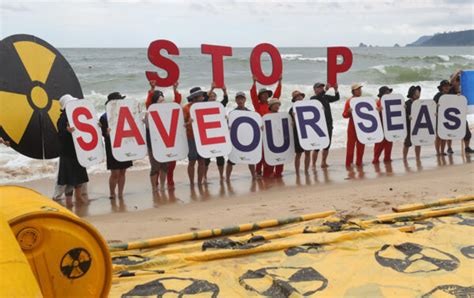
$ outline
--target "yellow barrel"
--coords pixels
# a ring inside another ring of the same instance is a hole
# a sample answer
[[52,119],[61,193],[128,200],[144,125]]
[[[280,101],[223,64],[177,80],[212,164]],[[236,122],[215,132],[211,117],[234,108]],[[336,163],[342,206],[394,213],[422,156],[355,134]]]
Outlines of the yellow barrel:
[[0,212],[0,239],[1,243],[0,248],[0,297],[43,297],[34,275],[27,260],[13,234],[8,224]]
[[93,226],[81,219],[71,212],[50,199],[30,189],[14,186],[0,186],[0,211],[10,227],[28,261],[41,289],[43,297],[107,297],[111,284],[111,260],[106,243],[97,230]]

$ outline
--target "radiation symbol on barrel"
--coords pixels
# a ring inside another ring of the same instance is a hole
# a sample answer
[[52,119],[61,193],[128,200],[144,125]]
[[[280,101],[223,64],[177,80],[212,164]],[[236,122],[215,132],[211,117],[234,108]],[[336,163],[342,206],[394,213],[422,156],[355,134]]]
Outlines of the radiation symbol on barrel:
[[143,296],[150,297],[205,297],[214,298],[218,297],[219,291],[219,287],[215,284],[205,280],[191,278],[171,277],[165,277],[145,283],[145,284],[135,286],[132,290],[122,295],[122,297],[139,297]]
[[391,245],[387,244],[383,245],[381,249],[375,253],[375,258],[378,263],[384,267],[388,267],[396,271],[409,274],[425,272],[446,271],[452,271],[459,267],[460,261],[454,256],[446,252],[444,252],[436,248],[429,247],[414,243],[407,242],[397,245]]
[[263,296],[272,297],[285,297],[308,296],[314,295],[316,292],[324,290],[328,284],[328,280],[312,267],[268,267],[255,270],[250,270],[243,274],[239,279],[239,283],[247,290]]
[[90,255],[86,249],[82,248],[74,248],[67,252],[63,257],[61,261],[60,269],[64,276],[65,276],[69,279],[76,279],[81,277],[86,274],[89,269],[91,265],[92,260]]
[[46,42],[34,36],[28,35],[12,35],[0,41],[0,136],[10,142],[11,147],[20,153],[29,157],[39,159],[50,159],[58,156],[58,140],[56,123],[60,115],[59,99],[62,95],[69,94],[77,98],[83,98],[81,87],[73,70],[64,57],[52,46]]

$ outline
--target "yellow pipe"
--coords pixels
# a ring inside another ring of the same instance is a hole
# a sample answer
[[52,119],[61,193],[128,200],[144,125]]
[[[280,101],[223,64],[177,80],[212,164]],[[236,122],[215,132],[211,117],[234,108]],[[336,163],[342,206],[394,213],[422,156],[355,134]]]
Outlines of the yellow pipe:
[[416,210],[442,206],[451,204],[455,204],[469,201],[474,200],[474,196],[472,195],[467,195],[469,196],[464,196],[456,198],[445,198],[435,201],[427,203],[423,203],[407,204],[391,208],[395,212],[401,212],[412,211]]

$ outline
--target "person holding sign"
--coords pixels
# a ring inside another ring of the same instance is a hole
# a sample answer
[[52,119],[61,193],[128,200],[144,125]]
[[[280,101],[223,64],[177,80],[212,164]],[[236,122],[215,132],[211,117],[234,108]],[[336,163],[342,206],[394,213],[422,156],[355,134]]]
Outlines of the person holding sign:
[[[433,99],[438,106],[439,104],[439,100],[442,95],[447,94],[448,94],[451,87],[451,86],[448,80],[442,80],[439,85],[438,88],[439,92],[435,95]],[[446,140],[442,140],[437,134],[435,142],[435,149],[438,156],[444,155],[448,155],[445,152]],[[451,152],[449,153],[452,153],[452,149]]]
[[188,104],[184,106],[183,111],[185,124],[187,132],[188,142],[189,151],[188,156],[189,161],[187,170],[190,183],[191,186],[194,186],[195,168],[196,161],[198,164],[197,172],[198,176],[197,179],[198,185],[202,185],[204,181],[205,167],[205,160],[198,154],[193,132],[192,123],[193,120],[190,113],[191,106],[195,103],[204,101],[206,93],[199,87],[195,87],[190,90],[190,94],[187,98],[188,100]]
[[[59,171],[57,184],[63,186],[73,186],[75,198],[77,203],[87,203],[87,199],[82,196],[82,185],[89,181],[86,169],[79,164],[76,153],[73,141],[72,134],[75,128],[69,126],[65,109],[67,104],[74,100],[78,100],[69,95],[65,95],[60,98],[60,105],[61,113],[57,123],[58,134],[60,146],[59,159]],[[66,201],[69,202],[72,200],[72,193],[66,193]]]
[[364,144],[358,141],[354,124],[352,117],[352,110],[350,104],[351,99],[362,96],[362,85],[357,83],[351,86],[351,91],[353,96],[346,101],[342,116],[347,119],[349,119],[347,133],[346,157],[346,161],[345,163],[346,167],[350,167],[353,163],[354,155],[354,151],[357,146],[356,166],[362,166],[363,162],[363,157],[365,148]]
[[[216,161],[221,181],[224,180],[224,172],[225,158],[222,156],[218,156],[217,158],[216,156]],[[213,82],[210,89],[207,94],[207,101],[216,101],[217,97],[217,94],[213,91],[217,88],[215,82]],[[225,108],[228,102],[228,96],[226,87],[225,84],[222,88],[223,94],[223,98],[220,102]],[[204,182],[207,182],[207,176],[209,165],[211,161],[210,158],[206,158],[205,161],[205,171]]]
[[[284,168],[284,164],[280,164],[275,166],[272,166],[268,165],[264,160],[263,165],[263,177],[266,178],[281,178]],[[269,113],[278,113],[281,105],[280,99],[272,98],[268,103]]]
[[[151,146],[150,133],[147,127],[147,143],[149,151],[150,164],[151,164],[150,176],[153,192],[156,192],[158,185],[158,181],[160,180],[162,191],[164,188],[164,177],[165,173],[161,173],[164,171],[164,165],[162,165],[155,160],[151,151]],[[155,91],[156,85],[156,81],[150,79],[150,87],[145,105],[147,110],[151,104],[155,103],[159,103],[164,101],[164,94],[160,91]],[[167,163],[166,164],[166,176],[167,184],[170,189],[174,188],[174,170],[176,166],[176,161],[172,161]],[[176,82],[173,84],[174,102],[180,105],[182,100],[182,96],[177,89],[180,83]],[[147,123],[149,121],[144,121]],[[160,100],[160,96],[162,97]]]
[[[289,109],[289,113],[293,121],[293,132],[294,138],[295,154],[295,158],[294,163],[296,175],[299,176],[300,162],[302,153],[304,152],[304,164],[305,174],[308,174],[311,158],[311,151],[307,151],[302,148],[299,139],[297,131],[297,124],[296,124],[294,112],[293,107]],[[292,103],[299,101],[304,100],[305,94],[297,90],[292,92]]]
[[[393,144],[394,143],[389,141],[385,138],[380,142],[375,144],[374,147],[374,155],[372,163],[374,164],[378,164],[379,163],[379,159],[382,153],[383,151],[384,153],[384,157],[383,161],[386,162],[391,162],[391,155]],[[379,88],[378,99],[376,103],[377,109],[378,109],[381,116],[382,117],[383,117],[382,112],[382,96],[392,93],[393,89],[386,86],[383,86]]]
[[[407,128],[407,135],[404,142],[403,153],[403,158],[406,162],[409,149],[412,145],[411,138],[411,122],[412,118],[411,115],[412,105],[414,101],[419,100],[421,93],[421,86],[411,86],[408,91],[407,98],[409,99],[405,101],[406,116]],[[415,146],[415,151],[416,161],[420,161],[421,146]]]
[[[262,116],[269,113],[269,99],[272,98],[279,99],[281,95],[282,86],[281,81],[282,83],[282,77],[279,78],[277,86],[274,93],[270,90],[263,88],[259,89],[258,94],[256,85],[257,81],[257,78],[254,74],[253,79],[253,84],[250,90],[250,93],[254,110]],[[257,175],[262,176],[262,167],[265,167],[265,161],[262,155],[262,161],[257,164],[256,169]]]
[[[133,165],[132,161],[128,161],[120,162],[115,159],[112,153],[112,149],[110,137],[110,129],[108,124],[107,113],[103,113],[99,120],[103,137],[105,142],[106,156],[106,161],[107,169],[111,171],[109,179],[109,183],[110,199],[115,199],[116,195],[115,193],[115,189],[118,188],[118,198],[123,200],[123,194],[126,177],[126,170]],[[124,99],[125,97],[118,92],[114,92],[109,94],[107,98],[106,105],[111,101]]]
[[[338,88],[338,84],[331,85],[318,82],[313,85],[314,95],[309,99],[316,100],[320,101],[323,106],[326,120],[330,142],[327,148],[323,149],[321,167],[328,168],[327,159],[331,143],[333,130],[333,121],[330,103],[337,102],[340,98]],[[317,158],[318,158],[319,150],[315,150],[312,155],[312,164],[313,170],[316,166]],[[332,87],[335,92],[335,96],[328,95],[325,93]]]
[[[451,88],[448,93],[449,94],[461,95],[461,85],[460,78],[461,72],[462,71],[458,70],[451,77]],[[465,151],[465,153],[469,154],[474,153],[474,148],[473,150],[470,146],[470,142],[472,135],[470,131],[468,123],[466,123],[466,131],[465,135],[463,139]],[[448,143],[448,153],[453,152],[451,148],[451,140],[449,140]]]
[[[251,111],[245,106],[246,100],[246,96],[244,92],[237,92],[235,98],[235,99],[237,106],[233,111]],[[232,174],[233,167],[235,164],[230,159],[227,161],[226,172],[226,181],[230,183],[231,172]],[[255,171],[255,165],[249,163],[248,167],[252,178],[254,181],[257,177]]]

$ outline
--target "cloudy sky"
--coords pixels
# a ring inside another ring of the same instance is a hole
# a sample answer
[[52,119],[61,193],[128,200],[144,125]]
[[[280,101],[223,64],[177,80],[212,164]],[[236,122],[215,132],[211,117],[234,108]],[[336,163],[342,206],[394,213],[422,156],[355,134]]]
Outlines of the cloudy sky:
[[198,47],[202,43],[220,44],[238,47],[251,47],[261,42],[269,42],[281,47],[288,46],[330,46],[337,45],[354,46],[362,42],[375,45],[392,46],[395,42],[402,45],[416,40],[419,36],[448,31],[455,31],[474,28],[474,5],[472,0],[367,0],[360,1],[348,0],[283,1],[258,0],[250,1],[229,0],[175,1],[150,0],[120,1],[105,0],[87,1],[74,0],[64,1],[42,1],[0,0],[0,32],[2,38],[13,34],[24,33],[36,35],[59,47],[147,47],[151,41],[158,39],[168,39],[173,41],[180,47]]

